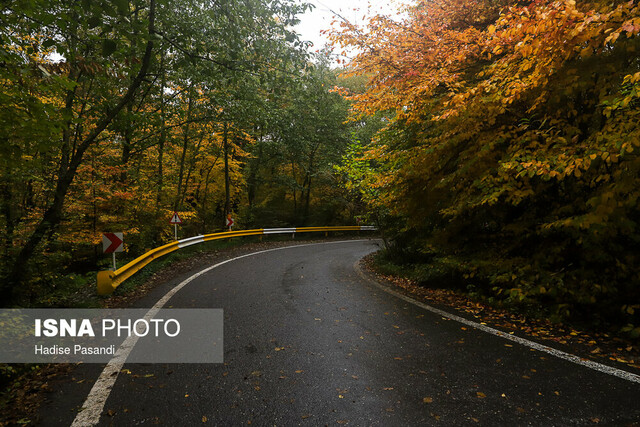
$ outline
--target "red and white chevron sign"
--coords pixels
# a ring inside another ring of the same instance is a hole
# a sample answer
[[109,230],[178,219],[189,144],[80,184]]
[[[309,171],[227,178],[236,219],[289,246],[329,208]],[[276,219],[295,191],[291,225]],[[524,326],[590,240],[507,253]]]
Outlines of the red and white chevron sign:
[[123,235],[122,231],[117,233],[104,233],[102,241],[103,241],[103,249],[104,253],[108,253],[121,252],[123,251]]

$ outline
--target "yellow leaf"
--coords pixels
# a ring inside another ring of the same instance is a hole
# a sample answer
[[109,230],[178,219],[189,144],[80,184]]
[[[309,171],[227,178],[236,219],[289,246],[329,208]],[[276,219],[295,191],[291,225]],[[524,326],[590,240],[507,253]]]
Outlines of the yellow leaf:
[[424,397],[423,400],[424,403],[431,403],[433,402],[433,398],[429,397]]
[[486,395],[485,394],[481,392],[477,392],[477,397],[481,399],[486,398]]
[[496,30],[496,27],[493,25],[489,25],[488,30],[489,34],[494,34]]

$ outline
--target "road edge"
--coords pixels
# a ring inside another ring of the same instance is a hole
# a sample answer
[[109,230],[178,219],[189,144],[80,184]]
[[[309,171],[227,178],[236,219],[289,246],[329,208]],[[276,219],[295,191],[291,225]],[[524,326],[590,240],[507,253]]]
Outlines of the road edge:
[[362,258],[354,263],[354,269],[361,278],[379,289],[402,300],[447,319],[452,320],[481,331],[535,350],[543,352],[553,356],[590,369],[635,383],[640,384],[640,375],[583,358],[573,354],[544,345],[531,340],[490,327],[485,324],[476,322],[416,300],[385,285],[374,279],[368,274],[364,272],[361,266]]

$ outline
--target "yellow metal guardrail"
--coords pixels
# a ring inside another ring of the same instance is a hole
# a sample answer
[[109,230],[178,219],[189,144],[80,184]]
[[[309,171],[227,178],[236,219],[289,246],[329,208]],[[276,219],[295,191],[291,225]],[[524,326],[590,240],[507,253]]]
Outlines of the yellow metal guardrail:
[[149,251],[118,269],[114,271],[104,271],[98,272],[97,279],[97,286],[98,294],[103,295],[109,295],[121,284],[152,261],[176,250],[203,242],[228,238],[258,235],[281,234],[293,234],[303,232],[321,232],[344,231],[374,231],[377,229],[373,226],[332,226],[328,227],[300,227],[244,230],[223,232],[197,236],[175,241]]

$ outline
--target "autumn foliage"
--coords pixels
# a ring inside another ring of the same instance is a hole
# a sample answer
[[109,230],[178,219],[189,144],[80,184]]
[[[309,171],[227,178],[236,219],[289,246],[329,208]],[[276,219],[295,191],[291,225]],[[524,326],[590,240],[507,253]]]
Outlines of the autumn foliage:
[[633,336],[640,336],[640,281],[639,262],[640,130],[640,62],[640,5],[633,1],[489,1],[436,0],[418,1],[408,7],[401,22],[378,15],[363,29],[343,21],[333,35],[335,43],[359,49],[347,73],[369,76],[366,91],[346,94],[354,103],[353,120],[387,111],[394,118],[375,141],[347,159],[343,169],[351,172],[350,188],[359,187],[372,212],[383,215],[399,258],[432,265],[424,280],[442,278],[499,300],[544,309],[557,318],[569,316],[619,324]]
[[101,252],[102,232],[124,232],[125,253],[118,255],[120,263],[175,239],[169,218],[178,211],[183,221],[177,237],[182,238],[223,230],[228,213],[234,217],[237,228],[342,224],[353,219],[333,177],[331,164],[339,161],[348,137],[346,124],[347,104],[339,95],[328,92],[337,79],[323,52],[312,57],[292,29],[297,16],[310,6],[287,0],[271,2],[256,0],[217,2],[150,0],[84,1],[37,0],[5,2],[0,27],[0,303],[45,306],[73,305],[76,295],[63,295],[81,288],[81,293],[94,292],[96,271],[108,268],[110,259]]

